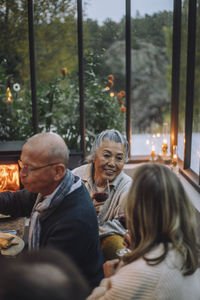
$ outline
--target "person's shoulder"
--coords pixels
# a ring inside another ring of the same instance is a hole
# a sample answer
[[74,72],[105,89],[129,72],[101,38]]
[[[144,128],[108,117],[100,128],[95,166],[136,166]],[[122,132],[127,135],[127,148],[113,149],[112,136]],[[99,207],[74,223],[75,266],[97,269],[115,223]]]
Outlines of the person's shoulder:
[[78,176],[82,178],[85,174],[88,174],[91,168],[91,164],[85,164],[72,170],[71,171],[73,174]]
[[[84,184],[81,181],[81,185],[76,189],[72,192],[68,194],[66,194],[64,198],[68,200],[67,201],[63,201],[63,205],[66,206],[70,206],[70,207],[74,206],[74,207],[78,205],[80,207],[82,204],[83,206],[87,203],[85,202],[88,202],[88,204],[92,204],[92,202],[88,191]],[[87,206],[88,208],[88,205]]]
[[152,266],[148,265],[146,261],[142,258],[139,258],[139,259],[124,266],[119,270],[113,278],[113,284],[115,281],[115,285],[119,285],[119,283],[121,287],[126,286],[128,289],[128,285],[131,289],[134,288],[139,288],[143,287],[147,285],[151,286],[152,289],[155,288],[158,282],[159,281],[163,271],[163,267],[160,265]]
[[128,182],[132,183],[132,178],[123,171],[121,173],[124,180],[126,180]]
[[117,188],[129,188],[132,182],[132,178],[126,174],[122,171],[121,172],[115,179],[113,183],[119,187]]

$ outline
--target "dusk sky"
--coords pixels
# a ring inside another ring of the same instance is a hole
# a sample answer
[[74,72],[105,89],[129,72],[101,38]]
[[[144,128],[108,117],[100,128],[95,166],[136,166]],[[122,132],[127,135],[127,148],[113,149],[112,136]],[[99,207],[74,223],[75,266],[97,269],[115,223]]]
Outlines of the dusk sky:
[[[88,3],[87,8],[83,6],[86,11],[87,17],[90,18],[98,20],[99,24],[103,24],[102,23],[105,19],[109,17],[110,18],[114,21],[120,21],[120,20],[125,13],[125,0],[87,0]],[[147,14],[151,14],[157,12],[165,10],[170,11],[174,10],[173,9],[173,0],[132,0],[131,3],[131,12],[133,17],[134,17],[137,10],[139,11],[141,15]]]

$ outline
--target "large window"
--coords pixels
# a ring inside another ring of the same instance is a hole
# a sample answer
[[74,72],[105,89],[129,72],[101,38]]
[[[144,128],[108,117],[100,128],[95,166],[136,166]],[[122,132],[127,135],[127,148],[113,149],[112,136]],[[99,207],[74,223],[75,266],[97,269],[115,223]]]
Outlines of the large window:
[[[34,2],[34,17],[35,39],[36,72],[37,80],[38,115],[40,131],[54,131],[60,134],[67,142],[70,149],[80,150],[80,133],[78,129],[80,125],[79,120],[79,98],[78,75],[78,53],[77,24],[76,13],[77,9],[75,0],[49,1],[40,1],[38,0]],[[41,4],[42,6],[42,14],[41,11]]]
[[32,114],[31,103],[29,59],[28,27],[28,17],[26,1],[1,1],[0,8],[0,26],[1,30],[0,39],[0,133],[1,141],[6,140],[24,140],[29,135],[33,133],[31,121]]
[[105,0],[103,1],[87,1],[87,5],[83,6],[84,13],[83,24],[83,42],[84,64],[84,99],[86,114],[86,136],[87,142],[93,140],[95,135],[103,130],[115,128],[119,130],[125,134],[126,99],[125,90],[125,1]]
[[[131,159],[149,159],[153,145],[157,155],[162,151],[163,136],[167,140],[169,155],[174,141],[178,146],[178,156],[184,162],[183,169],[192,169],[199,177],[200,143],[200,90],[199,86],[200,76],[200,0],[168,0],[164,1],[148,0],[34,0],[5,0],[0,3],[0,127],[1,141],[24,140],[38,131],[55,131],[65,138],[70,149],[78,152],[84,157],[97,133],[108,128],[115,128],[127,135],[130,142]],[[181,39],[176,43],[176,35]],[[33,14],[33,22],[30,21]],[[194,41],[196,37],[196,49]],[[192,76],[194,73],[194,85]]]
[[131,53],[132,57],[132,81],[131,88],[132,94],[131,98],[132,116],[132,136],[131,155],[149,155],[153,145],[157,155],[161,150],[163,135],[163,123],[165,123],[164,127],[168,144],[168,149],[170,149],[170,115],[171,83],[172,32],[173,24],[173,1],[151,1],[146,0],[142,1],[132,1],[132,31],[131,35],[132,39]]

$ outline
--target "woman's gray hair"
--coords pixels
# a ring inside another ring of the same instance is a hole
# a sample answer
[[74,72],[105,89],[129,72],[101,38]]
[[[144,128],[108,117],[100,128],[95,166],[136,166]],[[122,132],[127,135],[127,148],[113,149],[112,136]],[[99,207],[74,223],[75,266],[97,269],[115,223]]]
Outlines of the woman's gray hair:
[[106,140],[111,141],[113,141],[117,143],[121,143],[124,146],[125,150],[125,158],[126,162],[128,160],[129,148],[128,142],[125,136],[124,136],[117,130],[112,129],[110,130],[106,130],[97,135],[92,145],[91,152],[90,150],[90,154],[87,158],[87,162],[92,162],[96,155],[97,150],[98,150],[101,145],[102,141]]

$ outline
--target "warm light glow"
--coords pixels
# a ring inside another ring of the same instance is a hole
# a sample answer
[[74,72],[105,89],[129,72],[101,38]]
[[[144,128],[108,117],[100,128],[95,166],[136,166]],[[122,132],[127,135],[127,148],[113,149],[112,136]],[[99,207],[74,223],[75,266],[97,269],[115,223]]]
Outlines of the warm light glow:
[[0,192],[5,191],[15,191],[19,189],[20,188],[19,173],[19,169],[18,164],[0,164]]
[[177,150],[177,145],[173,145],[173,151],[172,162],[173,166],[177,166],[178,159]]
[[114,92],[111,92],[110,95],[110,97],[114,97]]
[[105,89],[106,91],[110,90],[110,89],[107,85]]
[[166,154],[168,149],[168,146],[167,139],[163,139],[162,148],[163,155],[164,154]]
[[158,136],[156,137],[160,137],[160,133],[155,134]]
[[12,102],[13,100],[12,101],[12,96],[9,86],[7,89],[7,93],[8,97],[7,98],[7,102]]
[[156,153],[155,152],[155,145],[152,145],[151,157],[153,161],[154,160],[155,160]]
[[167,140],[165,139],[163,139],[163,144],[167,144]]

